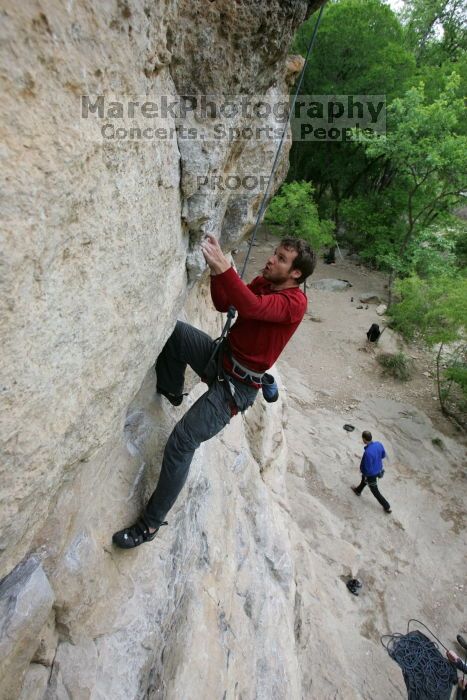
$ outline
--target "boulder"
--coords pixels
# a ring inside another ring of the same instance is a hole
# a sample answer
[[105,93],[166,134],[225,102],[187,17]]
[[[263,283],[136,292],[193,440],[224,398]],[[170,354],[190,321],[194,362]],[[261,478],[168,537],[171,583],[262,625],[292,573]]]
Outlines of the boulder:
[[385,314],[387,310],[387,305],[385,304],[381,304],[377,306],[376,311],[377,315],[381,316]]
[[362,303],[366,303],[379,304],[381,303],[381,299],[379,295],[379,293],[373,292],[368,292],[363,294],[362,293],[359,298]]
[[347,280],[344,280],[332,278],[324,278],[311,283],[310,286],[315,289],[323,291],[342,291],[352,286]]
[[54,601],[54,594],[40,562],[37,558],[31,557],[20,564],[0,582],[0,674],[2,699],[16,698],[20,691],[23,678],[38,645],[39,635],[51,612]]

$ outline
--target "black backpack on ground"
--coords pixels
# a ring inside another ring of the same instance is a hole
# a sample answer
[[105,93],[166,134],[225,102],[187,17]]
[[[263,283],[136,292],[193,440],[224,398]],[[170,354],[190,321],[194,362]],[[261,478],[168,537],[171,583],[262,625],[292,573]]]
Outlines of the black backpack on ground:
[[370,327],[366,334],[369,341],[372,342],[376,342],[379,338],[381,336],[381,332],[378,324],[374,323],[370,326]]

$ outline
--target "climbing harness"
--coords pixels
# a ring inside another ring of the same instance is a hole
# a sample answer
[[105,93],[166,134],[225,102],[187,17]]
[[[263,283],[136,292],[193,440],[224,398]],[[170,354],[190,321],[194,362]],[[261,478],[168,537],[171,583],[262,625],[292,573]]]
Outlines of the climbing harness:
[[260,388],[265,373],[256,373],[241,364],[232,354],[227,346],[226,351],[228,364],[229,366],[229,373],[241,381],[255,385],[257,389]]
[[[249,243],[247,252],[240,275],[242,281],[244,276],[250,255],[260,223],[266,209],[270,190],[273,181],[273,177],[279,162],[279,157],[286,135],[297,98],[302,85],[307,65],[310,59],[326,2],[321,7],[319,13],[305,57],[305,61],[300,74],[295,93],[290,106],[287,118],[275,156],[267,186],[259,208],[255,224]],[[225,381],[221,370],[222,352],[225,347],[225,340],[230,330],[231,325],[236,313],[236,309],[232,306],[230,306],[227,313],[227,318],[220,337],[215,341],[216,343],[208,363],[207,367],[211,366],[217,354],[220,359],[217,364],[218,369],[217,378],[220,381]],[[251,374],[251,370],[247,371]]]
[[437,645],[419,630],[409,630],[412,622],[423,626],[427,630],[443,649],[448,650],[425,624],[415,619],[410,619],[407,626],[407,633],[404,635],[397,633],[381,636],[381,642],[390,656],[401,668],[408,693],[409,700],[449,700],[453,687],[457,682],[457,673],[454,667],[442,654]]

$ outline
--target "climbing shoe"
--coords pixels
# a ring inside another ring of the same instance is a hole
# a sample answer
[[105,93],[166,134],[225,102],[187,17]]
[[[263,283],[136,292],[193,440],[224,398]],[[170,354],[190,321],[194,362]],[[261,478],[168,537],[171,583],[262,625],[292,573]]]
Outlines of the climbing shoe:
[[149,528],[143,519],[140,519],[133,525],[115,533],[112,538],[113,543],[118,547],[123,548],[134,548],[146,542],[152,541],[155,537],[160,527],[168,523],[163,521],[153,533],[150,533]]
[[385,507],[384,511],[386,514],[390,514],[392,513],[392,509],[390,508],[386,509]]
[[361,496],[361,492],[359,490],[358,492],[358,487],[354,486],[351,486],[352,491],[358,496]]
[[169,400],[170,403],[174,406],[178,406],[182,403],[183,399],[187,394],[183,394],[177,395],[164,390],[161,387],[157,386],[157,393],[162,395]]

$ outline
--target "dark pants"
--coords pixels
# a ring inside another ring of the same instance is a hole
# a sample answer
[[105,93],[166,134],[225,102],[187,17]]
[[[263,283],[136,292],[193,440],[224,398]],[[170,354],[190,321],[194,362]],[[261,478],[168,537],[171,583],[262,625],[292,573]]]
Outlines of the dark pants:
[[366,485],[368,485],[372,493],[385,510],[390,510],[390,505],[380,492],[378,488],[377,481],[377,476],[363,476],[362,474],[362,479],[358,487],[355,489],[357,493],[361,494]]
[[215,346],[214,341],[205,333],[185,323],[177,322],[175,329],[165,345],[156,362],[157,384],[162,390],[178,395],[183,393],[185,369],[188,365],[208,383],[208,389],[190,408],[174,428],[166,444],[158,484],[147,505],[143,515],[145,522],[152,527],[158,527],[174,504],[186,480],[194,453],[201,443],[216,435],[228,423],[236,410],[243,411],[253,404],[257,394],[257,389],[230,377],[225,376],[223,381],[218,380],[216,364],[208,370],[207,377],[205,371]]

